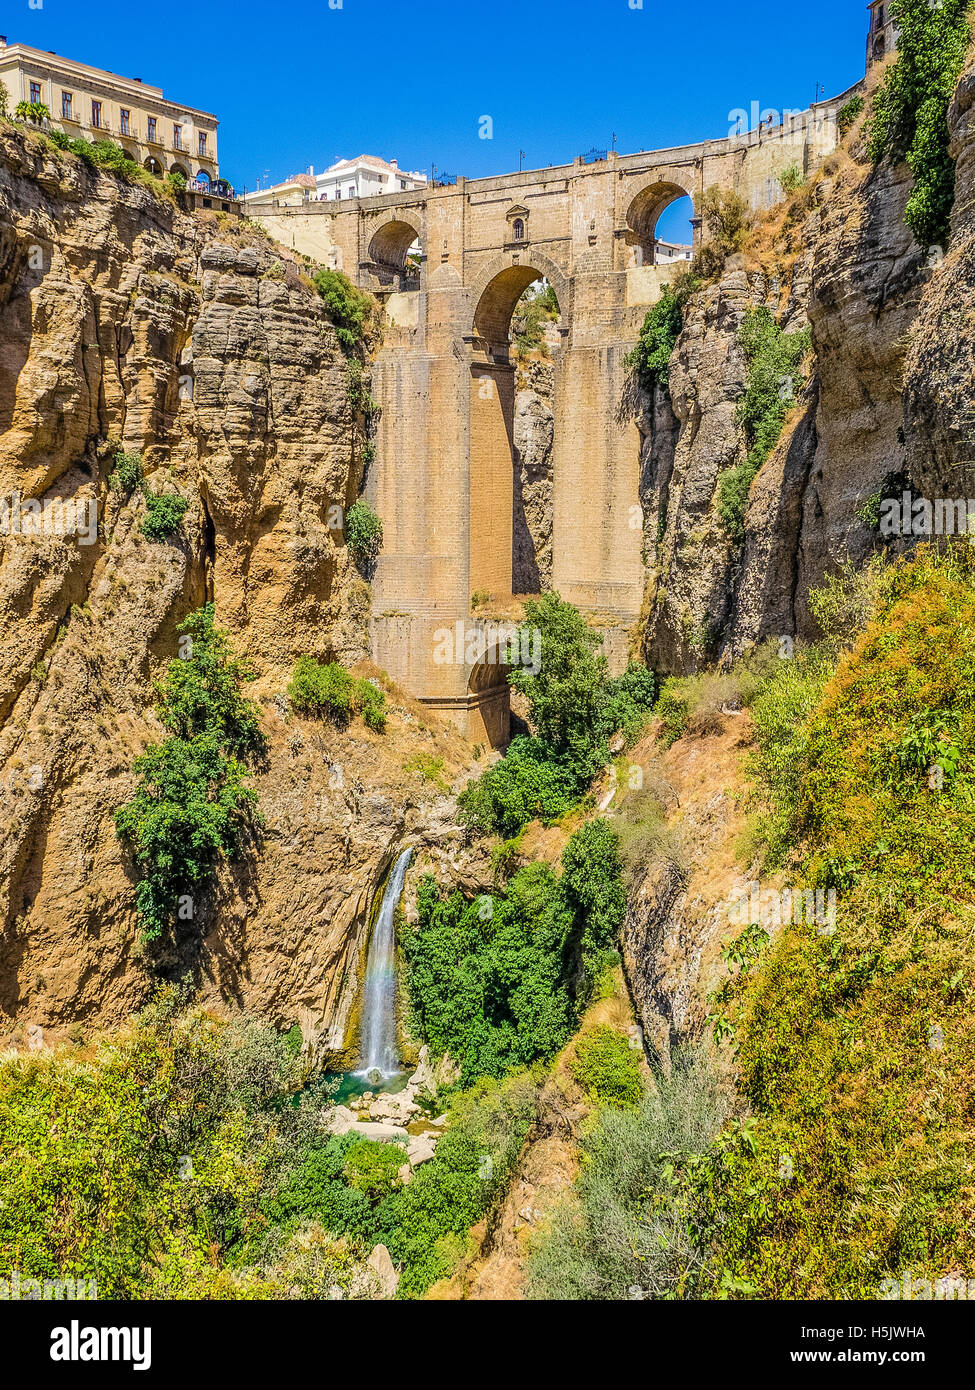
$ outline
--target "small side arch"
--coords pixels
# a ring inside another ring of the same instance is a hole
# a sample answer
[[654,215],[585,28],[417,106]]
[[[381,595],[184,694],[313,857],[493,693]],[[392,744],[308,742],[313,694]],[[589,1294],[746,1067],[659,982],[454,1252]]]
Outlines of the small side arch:
[[625,216],[626,244],[637,249],[639,263],[650,264],[654,263],[655,230],[660,217],[668,206],[684,197],[695,198],[696,188],[688,186],[692,181],[683,176],[681,171],[664,170],[650,175],[634,190],[629,190],[630,197]]

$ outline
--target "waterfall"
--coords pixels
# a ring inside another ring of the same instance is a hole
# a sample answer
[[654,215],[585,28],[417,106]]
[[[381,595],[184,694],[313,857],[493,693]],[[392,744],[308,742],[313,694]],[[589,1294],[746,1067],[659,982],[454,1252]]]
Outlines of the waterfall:
[[394,1075],[399,1067],[396,1015],[396,986],[394,914],[402,892],[406,872],[412,853],[412,846],[401,853],[388,877],[369,946],[365,981],[361,1038],[363,1072],[367,1075],[375,1071],[384,1078]]

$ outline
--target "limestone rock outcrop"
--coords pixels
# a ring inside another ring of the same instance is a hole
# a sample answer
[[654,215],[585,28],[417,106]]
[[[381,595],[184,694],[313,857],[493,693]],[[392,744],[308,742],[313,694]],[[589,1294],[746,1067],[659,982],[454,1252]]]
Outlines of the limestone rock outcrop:
[[[358,722],[346,732],[291,716],[283,693],[294,661],[304,653],[354,664],[366,657],[369,594],[343,543],[340,518],[361,480],[346,361],[319,296],[295,259],[244,223],[210,213],[186,215],[139,185],[93,170],[19,129],[0,123],[0,496],[98,507],[93,534],[0,535],[0,1030],[117,1024],[146,1000],[158,978],[141,945],[134,915],[134,876],[114,833],[113,812],[133,794],[132,760],[159,734],[153,683],[177,652],[177,624],[209,598],[239,652],[251,657],[270,747],[267,765],[254,778],[264,822],[261,841],[242,862],[225,868],[213,893],[162,964],[168,975],[190,974],[210,1001],[246,1007],[284,1028],[299,1022],[308,1048],[319,1054],[347,1046],[372,895],[403,836],[421,840],[444,794],[403,765],[421,748],[436,754],[451,778],[469,756],[458,734],[394,691],[388,735],[373,734]],[[178,493],[189,504],[178,535],[157,543],[139,533],[147,505],[140,489],[121,491],[108,483],[117,449],[141,453],[148,491]]]

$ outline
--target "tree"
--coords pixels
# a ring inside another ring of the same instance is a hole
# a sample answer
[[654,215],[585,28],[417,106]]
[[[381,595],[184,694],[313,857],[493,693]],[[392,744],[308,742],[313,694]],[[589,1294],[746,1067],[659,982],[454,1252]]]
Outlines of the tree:
[[14,110],[17,118],[39,125],[51,115],[48,108],[43,102],[20,101]]
[[602,639],[588,627],[579,611],[553,591],[525,604],[524,623],[519,633],[522,652],[541,646],[537,673],[528,667],[516,668],[509,676],[510,684],[528,699],[531,729],[575,777],[586,782],[606,760],[608,667],[605,657],[600,650]]

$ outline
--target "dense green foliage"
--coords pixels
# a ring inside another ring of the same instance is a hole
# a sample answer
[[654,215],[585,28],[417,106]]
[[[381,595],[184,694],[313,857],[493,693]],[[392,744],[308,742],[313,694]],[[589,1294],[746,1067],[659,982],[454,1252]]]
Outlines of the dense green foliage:
[[146,490],[145,495],[147,514],[141,525],[140,532],[151,541],[163,541],[179,531],[182,519],[189,505],[187,500],[178,494],[172,493],[157,494]]
[[506,838],[514,836],[527,823],[536,818],[546,823],[554,822],[574,805],[580,794],[580,783],[561,763],[551,749],[539,739],[520,736],[511,741],[504,757],[466,787],[458,798],[460,820],[471,830],[480,833],[497,833]]
[[949,152],[948,109],[971,37],[971,0],[892,0],[891,13],[899,28],[897,57],[875,95],[869,127],[869,153],[876,162],[883,158],[906,159],[916,180],[905,211],[905,220],[922,247],[947,244],[955,187],[955,164]]
[[677,1156],[704,1152],[720,1129],[729,1110],[728,1089],[720,1084],[710,1056],[674,1056],[670,1074],[656,1073],[653,1088],[636,1108],[609,1106],[599,1112],[597,1123],[582,1138],[582,1170],[572,1193],[556,1209],[552,1219],[532,1244],[527,1289],[530,1298],[586,1300],[670,1299],[689,1296],[695,1287],[700,1258],[689,1233],[690,1211],[688,1191],[677,1179]]
[[143,481],[143,465],[140,453],[127,453],[119,449],[114,455],[114,467],[109,476],[109,483],[113,490],[128,498],[137,488],[141,488]]
[[505,1191],[527,1130],[537,1115],[537,1084],[524,1074],[499,1083],[486,1080],[454,1099],[436,1154],[404,1188],[397,1174],[406,1157],[402,1145],[328,1134],[329,1087],[309,1081],[306,1063],[289,1039],[242,1016],[227,1024],[200,1010],[179,1013],[171,990],[126,1031],[79,1048],[3,1059],[0,1068],[0,1265],[26,1279],[94,1279],[99,1299],[204,1298],[214,1299],[329,1298],[336,1286],[354,1297],[370,1248],[382,1240],[403,1269],[400,1296],[419,1296],[463,1255],[466,1232]]
[[256,706],[239,695],[239,683],[251,678],[250,667],[233,656],[226,634],[214,627],[213,605],[208,605],[183,623],[184,655],[171,662],[160,690],[159,719],[171,733],[162,743],[152,744],[132,765],[139,782],[133,799],[115,813],[116,834],[129,848],[140,874],[135,897],[144,939],[153,941],[172,931],[178,921],[197,921],[203,893],[212,881],[218,861],[240,852],[254,823],[255,793],[246,784],[246,767],[242,759],[261,754],[265,743],[258,727]]
[[537,672],[531,666],[515,667],[509,675],[510,684],[527,698],[532,738],[514,738],[504,759],[468,785],[459,797],[460,817],[473,831],[511,836],[535,816],[547,822],[557,819],[580,798],[594,775],[609,761],[608,738],[619,729],[630,742],[650,716],[654,693],[653,673],[638,663],[631,663],[622,675],[611,679],[599,636],[591,630],[578,610],[554,592],[526,602],[518,640],[521,652],[538,652]]
[[418,892],[418,924],[401,932],[413,1025],[437,1054],[448,1052],[460,1065],[465,1083],[485,1074],[497,1077],[555,1054],[564,1044],[590,993],[604,952],[611,947],[622,921],[625,904],[616,838],[607,823],[594,820],[575,833],[563,853],[560,878],[544,863],[526,865],[511,878],[505,891],[468,901],[458,889],[444,897],[432,878],[423,879]]
[[358,498],[347,511],[344,530],[346,544],[359,565],[367,565],[375,561],[381,549],[383,537],[382,522],[369,503],[365,498]]
[[577,1042],[572,1067],[573,1073],[591,1099],[598,1103],[623,1108],[636,1106],[644,1096],[644,1088],[637,1053],[630,1045],[628,1039],[607,1025],[600,1025],[581,1035]]
[[362,345],[370,326],[375,305],[371,295],[357,288],[343,272],[324,268],[314,275],[314,283],[336,332],[340,345],[345,353],[350,354]]
[[777,443],[788,412],[802,383],[801,363],[810,346],[810,331],[787,334],[780,329],[766,305],[748,310],[739,331],[738,340],[743,349],[748,365],[747,388],[738,408],[738,417],[745,431],[749,451],[744,461],[721,472],[718,486],[718,512],[730,536],[737,542],[744,537],[744,517],[751,483]]
[[329,719],[340,727],[347,725],[356,712],[360,712],[368,728],[380,733],[385,732],[387,716],[386,698],[382,690],[367,679],[357,679],[337,662],[321,663],[309,656],[302,656],[297,662],[287,692],[290,703],[296,711]]
[[973,1257],[970,1215],[970,1156],[973,1139],[972,1014],[969,999],[975,968],[970,929],[975,887],[971,845],[975,839],[975,658],[968,636],[975,621],[975,575],[966,549],[895,566],[874,591],[876,612],[852,650],[781,678],[758,709],[758,772],[790,839],[804,883],[838,893],[836,930],[819,931],[814,924],[786,924],[763,956],[739,980],[736,1028],[741,1085],[755,1119],[726,1133],[691,1174],[697,1238],[710,1255],[705,1290],[724,1280],[764,1298],[868,1297],[882,1278],[910,1269],[918,1277],[937,1278],[969,1265]]
[[856,95],[848,101],[838,110],[836,118],[840,136],[844,135],[851,129],[862,112],[865,105],[865,98],[861,95]]
[[658,384],[666,389],[669,379],[669,361],[682,326],[685,305],[698,282],[687,275],[673,283],[665,285],[658,300],[646,314],[637,346],[627,357],[627,365],[635,369],[641,385],[647,390],[652,390]]

